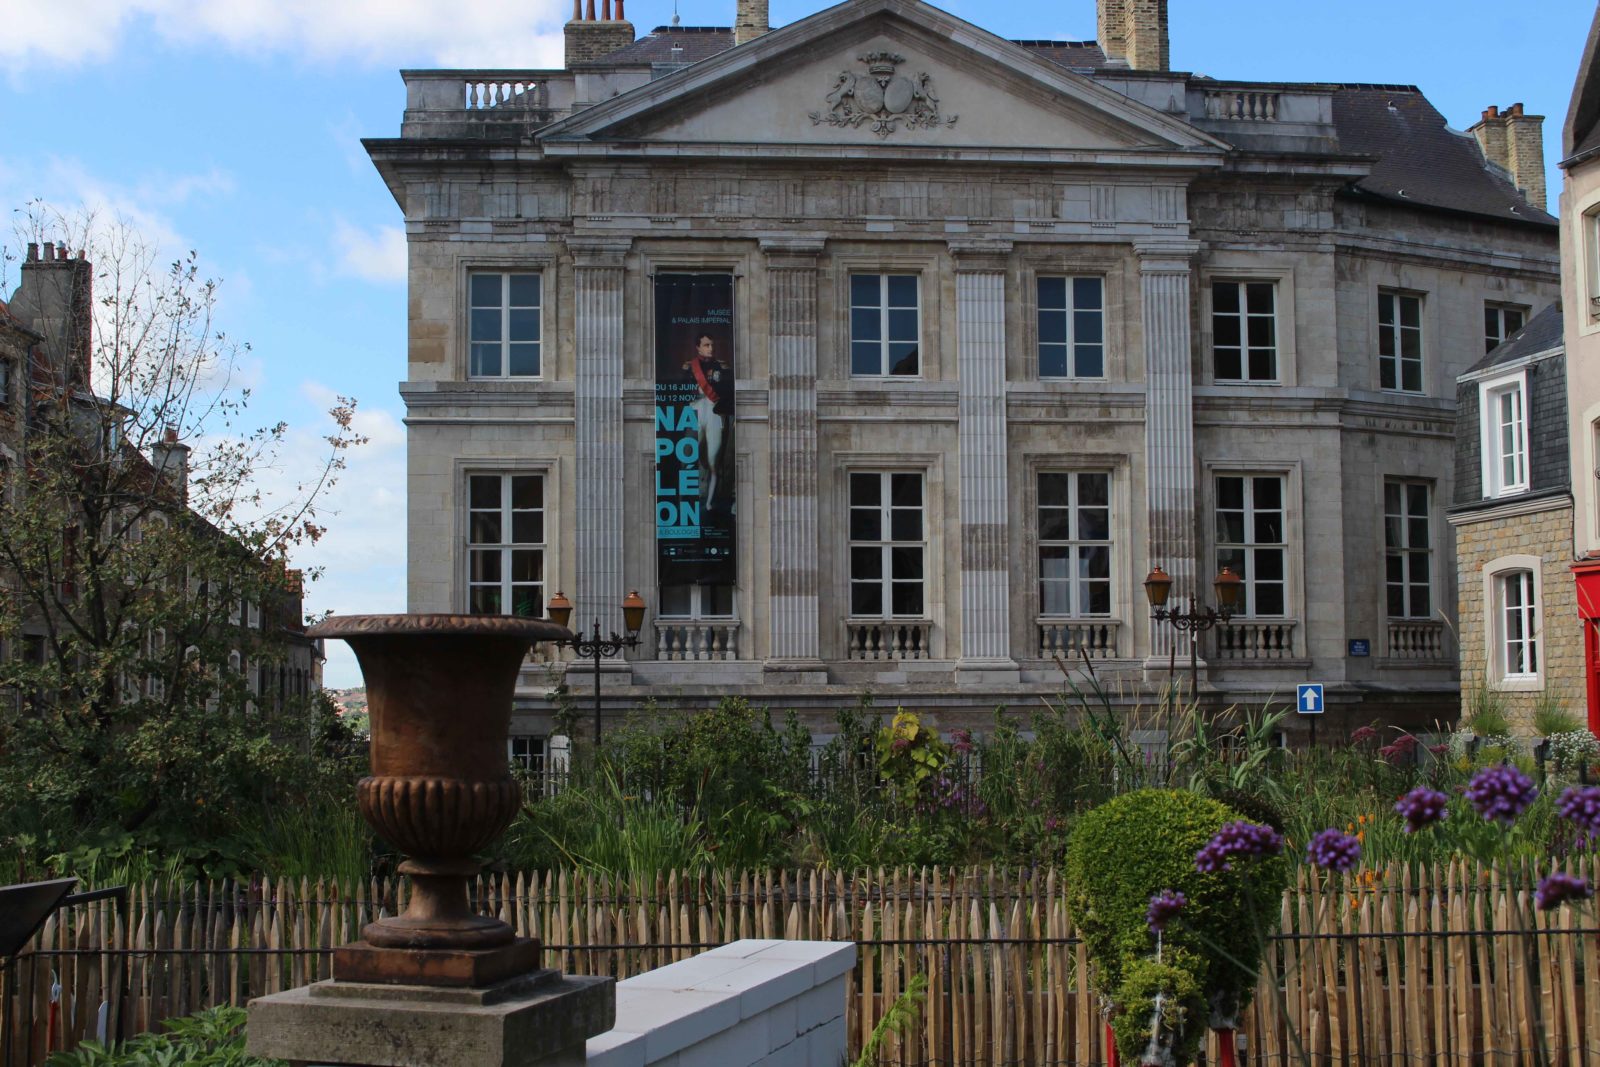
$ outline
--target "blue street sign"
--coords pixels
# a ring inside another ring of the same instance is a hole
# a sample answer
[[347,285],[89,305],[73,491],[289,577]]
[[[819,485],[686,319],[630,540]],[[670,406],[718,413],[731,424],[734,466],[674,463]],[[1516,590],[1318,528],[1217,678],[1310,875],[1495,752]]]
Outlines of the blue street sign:
[[1319,715],[1324,713],[1324,686],[1320,683],[1305,683],[1297,686],[1296,708],[1300,715]]
[[1348,655],[1351,657],[1370,657],[1370,641],[1366,639],[1350,639],[1348,643]]

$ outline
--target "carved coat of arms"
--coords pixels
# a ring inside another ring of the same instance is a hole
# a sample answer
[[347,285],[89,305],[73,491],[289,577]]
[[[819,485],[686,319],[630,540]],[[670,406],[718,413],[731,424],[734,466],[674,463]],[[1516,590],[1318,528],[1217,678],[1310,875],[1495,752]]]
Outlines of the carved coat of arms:
[[868,67],[866,75],[841,70],[827,96],[828,110],[808,113],[814,124],[856,128],[870,124],[872,131],[885,138],[900,127],[929,129],[955,126],[958,116],[942,116],[930,75],[919,71],[913,79],[897,72],[905,57],[891,52],[873,52],[857,58]]

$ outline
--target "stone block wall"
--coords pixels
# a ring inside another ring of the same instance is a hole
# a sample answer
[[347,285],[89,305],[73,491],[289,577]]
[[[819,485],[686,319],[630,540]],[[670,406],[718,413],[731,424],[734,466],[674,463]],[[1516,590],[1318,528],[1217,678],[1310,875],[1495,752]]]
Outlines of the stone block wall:
[[1456,530],[1459,583],[1459,616],[1463,712],[1470,710],[1473,693],[1482,685],[1497,690],[1517,731],[1530,734],[1534,707],[1541,694],[1538,687],[1502,688],[1493,680],[1486,628],[1487,598],[1483,577],[1486,567],[1507,556],[1526,555],[1539,557],[1539,610],[1542,627],[1538,649],[1542,688],[1558,695],[1565,705],[1582,715],[1584,662],[1581,625],[1578,616],[1574,581],[1571,572],[1571,502],[1562,498],[1543,511],[1511,516],[1498,515],[1459,523]]
[[846,1060],[846,981],[857,957],[853,943],[744,939],[618,983],[615,1029],[588,1040],[587,1067],[755,1067],[837,1067]]

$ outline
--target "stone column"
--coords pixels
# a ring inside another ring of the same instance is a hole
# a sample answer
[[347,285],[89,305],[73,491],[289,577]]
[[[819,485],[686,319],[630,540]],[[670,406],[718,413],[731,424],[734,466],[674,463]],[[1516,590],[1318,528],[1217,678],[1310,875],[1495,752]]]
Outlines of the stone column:
[[769,649],[766,671],[783,673],[785,680],[795,681],[797,671],[808,681],[826,682],[819,649],[818,442],[816,386],[818,337],[817,260],[825,242],[816,238],[764,238],[769,287],[768,314],[770,325],[768,409],[771,492],[770,505],[770,590],[768,599]]
[[970,682],[1017,680],[1017,665],[1010,655],[1006,398],[1005,287],[1009,241],[950,242],[955,259],[958,385],[958,416],[961,582],[961,638],[956,680]]
[[[1148,520],[1148,563],[1162,566],[1173,579],[1170,604],[1187,604],[1187,597],[1198,592],[1196,461],[1193,426],[1191,328],[1191,262],[1199,247],[1196,241],[1178,241],[1135,245],[1141,268],[1141,303],[1146,379],[1146,481]],[[1164,667],[1177,634],[1169,624],[1150,622],[1151,658]],[[1133,615],[1146,613],[1142,587],[1138,589]],[[1176,651],[1186,660],[1188,650],[1180,641]]]
[[574,259],[574,352],[576,463],[574,498],[576,502],[575,533],[576,584],[572,625],[575,630],[586,631],[597,617],[603,633],[623,631],[620,604],[625,594],[623,568],[623,356],[624,322],[623,308],[624,260],[631,239],[573,237],[566,240]]

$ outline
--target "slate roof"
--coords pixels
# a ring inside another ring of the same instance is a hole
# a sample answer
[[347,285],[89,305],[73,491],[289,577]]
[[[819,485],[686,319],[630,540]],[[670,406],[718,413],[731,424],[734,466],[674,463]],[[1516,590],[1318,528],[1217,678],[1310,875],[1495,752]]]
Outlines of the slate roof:
[[1600,147],[1600,7],[1597,7],[1586,41],[1563,130],[1563,153],[1568,162],[1590,154]]
[[1474,136],[1449,129],[1444,118],[1415,86],[1343,85],[1336,87],[1333,104],[1334,122],[1342,152],[1377,157],[1370,174],[1355,183],[1358,191],[1401,203],[1472,213],[1500,219],[1556,225],[1555,217],[1528,204],[1509,179],[1487,167]]
[[1526,357],[1561,347],[1563,343],[1563,314],[1559,304],[1552,304],[1537,314],[1520,329],[1491,351],[1464,373],[1468,376],[1498,366],[1509,364]]
[[646,35],[630,45],[610,53],[603,58],[606,63],[627,64],[662,64],[693,63],[724,51],[733,46],[733,30],[729,27],[701,26],[657,26]]

